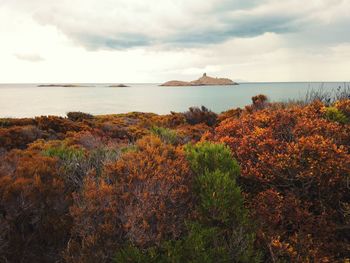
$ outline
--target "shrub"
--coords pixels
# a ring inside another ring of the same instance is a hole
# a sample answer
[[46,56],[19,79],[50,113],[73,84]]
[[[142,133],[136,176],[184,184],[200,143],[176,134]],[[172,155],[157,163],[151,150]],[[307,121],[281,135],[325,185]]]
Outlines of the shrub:
[[228,255],[230,260],[237,262],[252,262],[257,261],[259,257],[257,252],[253,248],[254,236],[249,223],[247,212],[243,205],[243,199],[240,189],[236,184],[236,179],[239,174],[239,167],[236,161],[232,158],[229,148],[221,144],[214,144],[207,142],[203,142],[193,146],[188,144],[186,148],[187,157],[192,169],[196,175],[195,180],[195,191],[198,196],[198,200],[197,209],[199,213],[199,221],[207,231],[214,231],[217,240],[209,245],[211,249],[217,249],[222,250],[220,254],[216,255],[217,260],[225,261],[225,255]]
[[36,124],[34,119],[30,118],[15,118],[17,119],[9,118],[0,118],[0,128],[7,128],[15,126],[29,126],[33,125],[34,126]]
[[[124,247],[118,251],[115,257],[114,262],[128,263],[126,262],[135,263],[137,262],[142,263],[146,262],[147,263],[157,262],[172,263],[190,262],[199,263],[209,263],[217,261],[220,262],[231,262],[230,255],[228,255],[226,248],[223,243],[222,237],[215,227],[205,227],[197,223],[187,223],[188,235],[182,239],[163,242],[160,247],[152,247],[145,250],[140,249],[131,244]],[[212,245],[216,243],[216,247]]]
[[339,100],[335,102],[334,106],[344,114],[346,115],[349,120],[350,116],[350,99],[342,99],[344,100]]
[[166,259],[164,261],[159,257],[161,257],[161,253],[156,247],[150,248],[146,250],[142,250],[139,248],[131,244],[127,245],[125,245],[120,249],[119,249],[114,257],[114,258],[113,262],[118,263],[149,263],[162,262],[167,262]]
[[160,244],[164,240],[179,238],[183,233],[185,220],[190,217],[192,210],[192,195],[190,191],[192,178],[190,169],[186,161],[185,156],[182,150],[171,145],[163,143],[160,139],[154,136],[147,136],[136,142],[137,151],[129,151],[123,154],[115,164],[110,166],[108,176],[111,180],[115,180],[118,187],[118,194],[122,197],[119,203],[119,207],[117,217],[120,217],[128,241],[142,248]]
[[87,152],[81,148],[74,146],[69,146],[63,143],[56,146],[50,147],[42,152],[43,156],[57,157],[60,170],[63,174],[65,179],[74,189],[78,189],[82,186],[84,178],[88,173],[89,171],[93,170],[98,178],[101,175],[105,164],[116,160],[119,158],[120,150],[106,147],[100,147]]
[[345,114],[344,114],[339,110],[335,107],[327,107],[325,110],[325,117],[330,120],[333,121],[343,124],[349,123],[349,120]]
[[70,213],[73,219],[73,226],[71,232],[71,237],[63,254],[65,261],[74,263],[79,262],[90,263],[99,262],[103,263],[111,261],[113,255],[122,242],[123,230],[122,225],[118,216],[118,200],[117,189],[115,185],[108,183],[96,178],[93,173],[85,178],[82,190],[74,195],[74,204],[70,209]]
[[323,84],[321,84],[321,86],[317,89],[310,89],[308,90],[304,100],[306,105],[314,102],[319,101],[323,103],[328,106],[332,105],[333,103],[337,101],[346,100],[350,99],[350,86],[344,84],[343,86],[339,86],[338,88],[329,90],[325,88]]
[[246,106],[245,108],[247,112],[251,113],[256,111],[261,110],[265,108],[269,105],[267,96],[261,94],[252,97],[252,105]]
[[175,128],[178,126],[186,123],[184,116],[182,113],[171,112],[171,114],[163,115],[158,115],[152,118],[152,123],[153,121],[154,125],[170,128]]
[[190,107],[188,112],[183,112],[187,123],[193,125],[201,123],[205,123],[209,126],[213,126],[216,124],[217,120],[217,114],[209,110],[205,107],[201,105],[201,108],[195,107]]
[[42,137],[43,136],[42,131],[37,128],[37,127],[31,125],[29,126],[15,126],[8,128],[0,128],[0,143],[1,147],[3,147],[8,150],[17,148],[18,149],[24,149],[28,146],[27,145]]
[[[318,101],[308,105],[282,109],[274,109],[268,108],[249,114],[243,114],[238,118],[227,119],[220,123],[211,136],[205,136],[217,142],[226,143],[231,149],[241,168],[241,175],[238,180],[244,192],[247,204],[252,207],[252,212],[257,220],[257,241],[261,248],[265,249],[266,260],[276,261],[280,260],[295,261],[321,261],[327,259],[333,261],[344,259],[347,241],[336,228],[346,225],[346,221],[341,213],[342,209],[341,204],[348,202],[348,193],[345,187],[346,183],[346,174],[350,174],[349,137],[349,124],[342,125],[337,122],[329,121],[324,118],[325,105]],[[278,211],[269,212],[268,206],[278,207]]]
[[176,144],[179,142],[179,138],[177,132],[173,130],[166,128],[154,126],[150,128],[151,133],[152,133],[160,138],[163,142],[172,144]]
[[210,221],[225,224],[232,220],[239,220],[244,218],[245,216],[243,208],[243,199],[239,188],[236,184],[235,180],[232,179],[229,173],[225,173],[219,170],[215,170],[214,172],[207,171],[197,178],[196,190],[199,198],[199,208],[203,217]]
[[64,143],[55,147],[51,147],[43,151],[42,153],[44,156],[57,157],[58,161],[58,166],[60,167],[60,171],[64,174],[64,178],[70,186],[71,185],[74,189],[81,188],[83,180],[89,168],[86,162],[86,156],[83,150],[79,148],[66,146]]
[[199,141],[202,138],[203,134],[207,132],[210,128],[209,126],[204,123],[200,123],[200,124],[193,125],[187,124],[179,126],[176,130],[177,132],[180,136],[182,140],[181,139],[181,143],[185,143],[192,142],[194,143]]
[[10,153],[0,161],[0,198],[1,202],[0,209],[0,248],[1,260],[4,262],[55,262],[59,260],[61,252],[69,238],[69,234],[71,225],[71,219],[67,210],[71,204],[71,196],[68,188],[56,170],[56,162],[53,158],[45,157],[33,152],[16,150]]
[[76,123],[68,119],[62,117],[52,116],[42,116],[40,117],[36,117],[35,120],[39,129],[52,133],[54,136],[59,138],[64,134],[69,131],[80,131],[85,129],[88,130],[88,127],[85,126],[80,123]]
[[253,96],[252,99],[253,105],[255,105],[256,107],[260,107],[258,106],[262,107],[268,100],[267,96],[262,94],[258,94],[260,95]]
[[240,108],[235,108],[237,109],[231,109],[221,113],[218,117],[218,121],[220,121],[220,122],[228,118],[236,118],[240,117],[240,116],[243,112],[244,111]]
[[228,147],[222,144],[216,144],[208,142],[202,142],[195,146],[188,144],[185,148],[187,154],[187,158],[190,164],[193,171],[198,175],[202,175],[206,172],[214,172],[218,170],[224,173],[227,173],[235,179],[239,174],[239,167],[236,161],[232,157],[231,153]]
[[43,155],[53,157],[57,157],[61,160],[72,160],[75,162],[80,159],[83,159],[84,157],[84,152],[83,150],[79,148],[66,146],[65,144],[60,144],[59,146],[55,147],[51,147],[43,151]]
[[68,119],[74,121],[78,121],[89,120],[93,119],[94,116],[90,114],[81,112],[68,112],[67,115]]

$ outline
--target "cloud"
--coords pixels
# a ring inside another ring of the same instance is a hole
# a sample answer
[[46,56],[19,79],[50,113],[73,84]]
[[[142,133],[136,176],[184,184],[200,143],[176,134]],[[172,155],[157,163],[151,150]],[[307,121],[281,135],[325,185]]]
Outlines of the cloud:
[[318,0],[306,2],[302,4],[297,0],[250,0],[209,0],[205,1],[195,0],[150,0],[146,1],[134,0],[76,0],[72,9],[72,1],[64,0],[49,3],[43,0],[34,0],[30,1],[24,0],[12,1],[8,0],[8,5],[32,15],[34,19],[44,25],[54,26],[78,44],[92,50],[105,49],[120,49],[144,46],[164,45],[174,47],[180,47],[197,46],[218,43],[234,38],[258,36],[268,32],[282,34],[297,32],[304,28],[312,28],[313,25],[327,26],[338,23],[339,13],[350,8],[349,0]]
[[14,54],[15,57],[20,60],[31,62],[40,62],[46,60],[40,56],[41,55],[35,54]]
[[302,3],[298,0],[209,0],[205,1],[199,0],[73,0],[48,1],[44,0],[0,0],[0,54],[1,82],[161,82],[171,79],[193,80],[206,71],[210,75],[257,81],[347,80],[350,64],[350,17],[347,13],[350,8],[350,0],[314,0]]

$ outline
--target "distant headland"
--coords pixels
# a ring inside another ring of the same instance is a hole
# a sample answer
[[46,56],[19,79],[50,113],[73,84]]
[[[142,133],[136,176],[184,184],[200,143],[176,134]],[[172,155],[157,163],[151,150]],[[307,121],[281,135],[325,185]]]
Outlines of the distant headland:
[[216,78],[208,76],[207,75],[205,72],[202,77],[196,80],[187,82],[186,81],[182,81],[174,80],[166,82],[160,85],[161,86],[197,86],[216,85],[237,85],[239,84],[235,82],[230,79],[226,78]]

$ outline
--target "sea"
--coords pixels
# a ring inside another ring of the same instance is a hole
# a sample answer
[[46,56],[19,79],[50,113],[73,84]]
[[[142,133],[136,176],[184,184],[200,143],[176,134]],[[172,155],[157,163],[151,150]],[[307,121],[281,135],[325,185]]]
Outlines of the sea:
[[182,112],[193,106],[204,106],[218,113],[232,108],[243,107],[251,103],[251,97],[260,94],[267,95],[270,101],[274,102],[304,99],[307,93],[313,90],[320,90],[331,91],[341,87],[349,86],[349,82],[289,82],[253,83],[249,82],[231,86],[200,86],[178,87],[165,87],[155,83],[124,83],[130,87],[109,87],[112,83],[86,83],[80,84],[75,87],[39,87],[39,84],[0,84],[0,118],[12,117],[11,118],[31,117],[47,115],[65,116],[68,111],[80,111],[96,115],[135,112],[151,112],[159,114],[167,114],[171,111]]

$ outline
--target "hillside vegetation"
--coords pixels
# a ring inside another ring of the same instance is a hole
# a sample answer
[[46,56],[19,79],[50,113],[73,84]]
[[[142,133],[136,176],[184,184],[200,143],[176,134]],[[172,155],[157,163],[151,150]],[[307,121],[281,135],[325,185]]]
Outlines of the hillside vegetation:
[[350,262],[350,99],[343,97],[330,102],[321,98],[306,102],[270,103],[264,95],[252,97],[252,104],[242,109],[232,109],[218,115],[205,108],[191,108],[188,112],[163,115],[136,112],[125,114],[95,116],[79,112],[68,113],[67,118],[52,116],[21,119],[0,119],[0,262],[210,262]]

